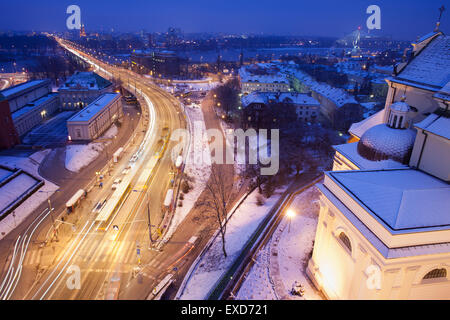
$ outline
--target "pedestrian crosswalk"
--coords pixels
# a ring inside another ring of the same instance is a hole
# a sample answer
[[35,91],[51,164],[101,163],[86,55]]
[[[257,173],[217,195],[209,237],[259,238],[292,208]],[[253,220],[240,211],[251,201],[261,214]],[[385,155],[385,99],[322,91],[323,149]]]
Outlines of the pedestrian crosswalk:
[[[86,263],[114,263],[139,264],[136,243],[133,241],[125,241],[116,245],[111,242],[103,242],[99,244],[91,243],[86,242],[82,244],[73,257],[72,262],[81,264]],[[37,265],[41,262],[42,249],[38,248],[33,249],[29,249],[25,256],[23,264],[24,266]],[[164,261],[157,259],[159,257],[155,257],[147,263],[145,262],[147,267],[154,269],[160,269],[164,267]],[[147,254],[147,249],[139,248],[141,259]],[[142,260],[141,263],[145,263]]]
[[[74,263],[78,262],[79,263],[93,262],[110,263],[115,262],[131,264],[135,264],[139,263],[139,258],[142,259],[147,251],[147,249],[139,248],[140,257],[139,257],[135,241],[125,241],[118,243],[104,241],[104,242],[98,245],[85,243],[79,248],[78,252],[74,257]],[[153,267],[157,268],[162,264],[155,260],[151,262]]]
[[25,256],[23,263],[24,266],[35,265],[37,265],[40,261],[41,251],[38,249],[30,249],[32,250],[28,250]]

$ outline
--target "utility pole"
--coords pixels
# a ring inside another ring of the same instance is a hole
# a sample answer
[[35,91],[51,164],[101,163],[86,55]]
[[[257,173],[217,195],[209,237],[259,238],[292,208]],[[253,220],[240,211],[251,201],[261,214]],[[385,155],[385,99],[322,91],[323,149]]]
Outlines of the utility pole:
[[148,193],[147,186],[144,186],[145,190],[133,190],[133,192],[145,192],[146,196],[147,203],[147,207],[148,225],[149,238],[150,242],[149,245],[149,249],[152,249],[152,245],[154,242],[152,238],[151,222],[150,211]]
[[[52,220],[52,224],[55,236],[57,240],[57,234],[55,226],[55,220],[53,214],[53,209],[51,204],[51,200],[49,194],[52,191],[38,191],[41,192],[46,192],[47,194],[47,198],[49,209],[50,216]],[[59,192],[59,190],[54,191],[57,192]]]
[[150,207],[149,209],[148,189],[147,191],[146,189],[147,206],[148,223],[149,235],[150,244],[149,245],[149,249],[150,249],[153,243],[151,228]]

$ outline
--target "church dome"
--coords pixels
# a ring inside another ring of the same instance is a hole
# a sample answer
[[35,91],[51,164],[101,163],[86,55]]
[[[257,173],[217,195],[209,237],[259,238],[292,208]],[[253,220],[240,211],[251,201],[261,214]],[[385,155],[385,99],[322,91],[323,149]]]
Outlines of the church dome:
[[384,124],[380,124],[371,128],[364,133],[358,143],[357,150],[360,155],[368,160],[377,161],[391,159],[404,164],[408,163],[410,158],[415,139],[416,133],[414,130],[408,129],[399,129],[392,128]]
[[402,112],[403,113],[407,113],[410,109],[409,105],[405,102],[403,101],[399,101],[394,103],[390,106],[390,107],[392,111]]

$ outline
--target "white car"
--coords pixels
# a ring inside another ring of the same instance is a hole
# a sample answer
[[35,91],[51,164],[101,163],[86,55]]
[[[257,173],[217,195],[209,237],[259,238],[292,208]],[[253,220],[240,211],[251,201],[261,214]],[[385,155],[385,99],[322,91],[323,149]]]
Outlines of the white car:
[[118,179],[115,179],[112,185],[112,189],[115,190],[119,184],[120,184],[122,180],[121,178],[116,178]]

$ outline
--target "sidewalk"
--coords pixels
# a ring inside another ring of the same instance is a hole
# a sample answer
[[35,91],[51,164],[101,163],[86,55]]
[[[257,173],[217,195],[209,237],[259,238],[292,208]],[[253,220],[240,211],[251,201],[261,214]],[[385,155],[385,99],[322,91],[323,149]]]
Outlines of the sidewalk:
[[[163,239],[166,243],[169,240],[179,225],[186,217],[192,209],[205,188],[211,173],[211,164],[210,153],[208,141],[206,138],[200,139],[194,136],[194,130],[206,131],[206,128],[203,115],[202,110],[199,106],[194,105],[192,106],[186,106],[185,111],[190,128],[190,143],[184,160],[185,166],[184,172],[190,181],[192,188],[188,193],[182,195],[185,197],[182,201],[179,197],[175,206],[174,213],[168,230]],[[202,159],[196,159],[196,155],[199,151],[202,152]],[[178,205],[182,203],[181,207]]]

